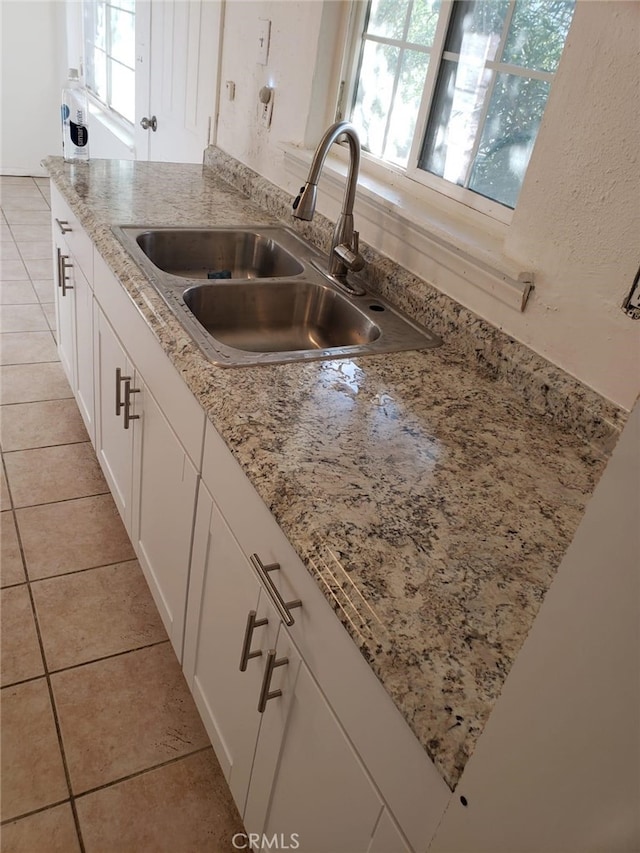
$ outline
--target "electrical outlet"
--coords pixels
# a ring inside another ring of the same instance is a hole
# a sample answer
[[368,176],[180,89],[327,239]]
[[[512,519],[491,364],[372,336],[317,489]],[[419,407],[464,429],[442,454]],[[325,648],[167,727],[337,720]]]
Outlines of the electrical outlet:
[[274,89],[269,86],[263,86],[259,93],[259,120],[261,125],[266,128],[270,127],[272,115],[274,98]]

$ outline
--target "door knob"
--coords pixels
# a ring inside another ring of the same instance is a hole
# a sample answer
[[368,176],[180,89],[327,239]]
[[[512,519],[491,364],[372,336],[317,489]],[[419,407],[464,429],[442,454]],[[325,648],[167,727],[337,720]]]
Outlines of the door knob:
[[154,132],[158,131],[157,130],[157,119],[155,115],[150,118],[146,117],[143,117],[140,122],[141,127],[146,130],[150,129]]

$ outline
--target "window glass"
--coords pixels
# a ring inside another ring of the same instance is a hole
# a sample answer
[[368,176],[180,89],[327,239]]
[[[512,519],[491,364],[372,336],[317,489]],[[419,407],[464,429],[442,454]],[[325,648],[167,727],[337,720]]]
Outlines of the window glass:
[[491,0],[487,2],[472,0],[459,0],[453,6],[445,44],[445,51],[464,55],[469,57],[476,56],[485,59],[493,60],[496,55],[509,6],[509,0]]
[[99,101],[133,123],[135,118],[135,0],[83,0],[85,44],[85,82],[88,89]]
[[112,8],[110,16],[111,46],[110,52],[112,57],[132,69],[135,65],[135,40],[134,17],[131,13]]
[[115,61],[111,60],[110,66],[111,74],[111,84],[112,92],[111,105],[113,109],[133,124],[135,120],[135,80],[134,71],[126,67]]
[[424,86],[429,60],[429,55],[416,51],[404,50],[402,57],[397,89],[395,93],[384,150],[384,158],[397,165],[406,166],[414,136],[416,120]]
[[357,98],[353,113],[353,119],[359,127],[363,148],[378,156],[383,156],[388,117],[392,106],[395,80],[398,69],[399,48],[370,41],[364,47],[361,65],[360,84],[358,88]]
[[439,0],[414,0],[408,33],[408,42],[428,46],[432,46],[435,36],[438,22],[440,6]]
[[549,82],[505,74],[500,74],[495,85],[469,185],[472,190],[511,207],[515,206],[529,161],[548,95]]
[[433,106],[419,167],[464,187],[472,161],[474,145],[480,123],[484,103],[492,75],[476,62],[444,60],[441,65]]
[[372,35],[379,36],[389,39],[402,39],[404,31],[409,1],[403,0],[373,0],[370,8],[367,32]]
[[554,72],[557,68],[571,21],[575,4],[574,0],[516,0],[514,12],[503,58],[503,62],[543,71]]

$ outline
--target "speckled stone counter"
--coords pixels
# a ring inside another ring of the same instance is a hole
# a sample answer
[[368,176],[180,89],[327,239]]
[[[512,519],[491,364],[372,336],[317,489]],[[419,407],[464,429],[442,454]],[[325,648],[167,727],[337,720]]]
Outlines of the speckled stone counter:
[[[283,365],[221,369],[208,363],[110,231],[111,224],[185,225],[270,223],[277,220],[218,177],[213,169],[188,165],[99,161],[71,166],[51,157],[46,164],[54,181],[155,334],[245,472],[450,787],[456,785],[579,522],[587,500],[607,461],[605,452],[532,410],[521,394],[477,370],[454,335],[436,350]],[[603,402],[613,421],[619,414]]]

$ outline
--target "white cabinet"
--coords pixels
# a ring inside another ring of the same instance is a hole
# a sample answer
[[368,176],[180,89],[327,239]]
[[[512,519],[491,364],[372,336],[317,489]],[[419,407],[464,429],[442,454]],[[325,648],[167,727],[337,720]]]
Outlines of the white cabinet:
[[73,265],[69,251],[63,238],[54,233],[55,267],[54,271],[55,277],[56,317],[58,354],[69,383],[73,389],[75,384],[74,369],[74,314],[73,293],[74,289],[73,276]]
[[[184,672],[240,813],[243,814],[261,717],[257,710],[266,652],[275,646],[279,625],[278,619],[207,489],[201,482],[199,493],[194,538],[184,658]],[[243,650],[245,659],[241,666]]]
[[[134,371],[126,352],[101,310],[96,307],[95,320],[95,377],[97,422],[96,427],[96,452],[113,497],[127,530],[131,531],[133,467],[133,432],[129,419],[125,425],[124,412],[125,387],[132,388],[131,382],[135,382]],[[132,410],[132,400],[128,399],[128,417],[136,414]]]
[[[57,334],[58,350],[61,362],[78,403],[79,409],[92,442],[95,441],[93,365],[93,295],[91,287],[66,239],[69,231],[66,221],[59,225],[60,219],[56,218],[53,227],[55,257],[54,264]],[[76,234],[80,226],[76,225]]]
[[[367,851],[384,804],[283,625],[276,610],[205,486],[201,483],[195,531],[184,662],[185,673],[248,833],[279,834],[309,853],[351,853]],[[251,524],[250,507],[246,523]]]
[[[382,800],[325,698],[298,654],[286,631],[282,629],[276,649],[277,660],[288,660],[281,670],[287,681],[281,689],[292,695],[286,706],[276,697],[266,709],[258,741],[244,819],[248,830],[262,833],[271,838],[274,834],[285,839],[293,833],[297,833],[300,850],[306,853],[352,853],[368,850],[383,807]],[[277,690],[281,685],[274,679],[272,686]]]
[[178,657],[182,657],[182,650],[193,518],[195,510],[198,473],[126,350],[98,306],[95,321],[95,377],[97,393],[97,426],[96,447],[99,460],[157,606]]

